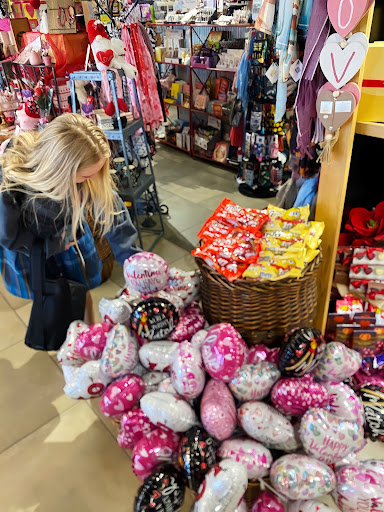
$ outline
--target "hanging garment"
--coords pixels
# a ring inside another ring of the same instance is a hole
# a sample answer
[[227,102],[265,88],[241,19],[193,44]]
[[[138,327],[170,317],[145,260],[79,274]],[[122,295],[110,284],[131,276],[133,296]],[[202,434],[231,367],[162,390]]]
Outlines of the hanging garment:
[[[126,61],[137,67],[138,73],[136,80],[136,84],[143,120],[145,126],[149,125],[152,130],[157,129],[164,120],[163,114],[158,92],[156,78],[150,53],[145,43],[139,26],[135,23],[130,26],[131,38],[129,35],[127,26],[123,26],[122,31],[122,39],[126,48]],[[131,96],[133,103],[135,98],[131,90]]]
[[276,50],[286,50],[288,46],[288,42],[289,38],[291,23],[293,12],[294,4],[294,0],[280,0],[278,10],[277,22],[276,27]]
[[303,33],[304,38],[306,38],[308,32],[311,15],[313,4],[313,0],[304,0],[302,10],[299,21],[298,28],[298,29],[302,31]]
[[273,23],[275,15],[275,4],[276,4],[275,0],[264,0],[258,16],[255,22],[255,29],[266,34],[271,35],[272,31]]
[[317,117],[316,108],[316,100],[319,89],[325,83],[325,79],[318,65],[321,51],[329,34],[330,28],[330,23],[328,18],[327,3],[323,0],[314,0],[312,10],[304,55],[302,75],[301,79],[299,83],[296,101],[296,114],[298,126],[298,134],[297,143],[302,156],[307,155],[311,158],[314,158],[309,148],[312,138],[312,134],[315,121]]

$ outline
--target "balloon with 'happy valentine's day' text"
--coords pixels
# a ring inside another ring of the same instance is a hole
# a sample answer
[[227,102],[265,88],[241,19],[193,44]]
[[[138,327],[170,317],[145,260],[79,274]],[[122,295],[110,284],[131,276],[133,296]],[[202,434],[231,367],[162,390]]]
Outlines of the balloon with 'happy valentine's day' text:
[[284,375],[291,376],[300,377],[311,371],[317,364],[325,347],[325,341],[320,331],[311,327],[306,327],[302,328],[297,328],[287,333],[281,346],[279,354],[278,365],[279,369]]
[[160,467],[146,479],[139,490],[135,501],[134,512],[167,512],[180,510],[184,502],[185,486],[180,472],[172,465],[168,464]]
[[188,430],[197,423],[197,418],[195,413],[191,406],[182,398],[169,393],[156,391],[147,394],[142,397],[140,403],[140,407],[154,425],[164,426],[176,432],[184,432]]
[[323,382],[322,384],[330,394],[330,400],[329,409],[331,413],[340,418],[350,421],[355,421],[360,425],[364,425],[364,409],[359,398],[356,393],[352,390],[350,386],[340,382]]
[[356,422],[347,421],[337,417],[325,409],[315,408],[308,410],[303,417],[300,426],[300,437],[307,454],[314,457],[327,464],[333,464],[344,458],[352,452],[361,449],[364,438],[364,432],[363,427]]
[[350,349],[340,342],[331,342],[327,344],[318,364],[313,373],[315,378],[321,381],[344,381],[353,375],[360,368],[362,361],[362,356],[357,351]]
[[273,461],[271,453],[266,447],[256,441],[245,438],[238,438],[234,439],[230,439],[223,442],[218,449],[217,454],[221,459],[230,459],[243,464],[247,471],[248,475],[248,479],[258,479],[267,476]]
[[275,409],[267,404],[257,401],[243,403],[238,410],[238,418],[240,425],[246,433],[249,436],[263,444],[269,448],[274,449],[280,449],[286,451],[296,451],[300,444],[296,438],[295,430],[288,419]]
[[227,459],[216,464],[206,475],[204,480],[199,489],[193,510],[193,512],[206,512],[210,511],[221,512],[231,512],[235,510],[246,490],[248,483],[246,468],[241,464]]
[[226,385],[223,382],[212,379],[207,384],[204,390],[200,407],[201,420],[205,429],[215,438],[220,441],[227,439],[232,435],[237,425],[236,408],[233,396]]
[[143,436],[147,434],[156,428],[150,421],[141,409],[133,409],[124,413],[121,418],[121,429],[117,437],[118,444],[123,448],[129,450],[133,449]]
[[171,375],[172,383],[178,394],[188,399],[195,399],[202,393],[205,383],[205,372],[203,366],[200,350],[192,346],[192,344],[188,342],[182,342],[176,349],[171,367]]
[[267,361],[260,361],[259,363],[253,364],[245,364],[237,371],[234,377],[229,384],[229,387],[235,397],[240,401],[244,402],[252,400],[260,400],[266,397],[274,384],[280,378],[280,373],[275,365]]
[[270,477],[273,487],[285,497],[291,500],[298,500],[315,499],[329,493],[335,488],[336,482],[336,478],[334,472],[325,464],[311,457],[295,454],[290,454],[283,456],[275,461],[271,468]]
[[384,462],[380,460],[369,460],[343,467],[336,472],[336,487],[332,493],[336,504],[343,512],[384,512]]
[[213,325],[208,331],[208,334],[204,342],[202,349],[202,354],[205,367],[207,372],[214,378],[227,383],[232,380],[238,370],[243,364],[247,354],[247,346],[237,331],[231,324],[225,323]]
[[140,376],[133,374],[129,374],[113,382],[108,386],[104,393],[100,402],[100,408],[103,414],[110,417],[118,416],[131,409],[138,403],[145,389],[143,380]]
[[183,434],[180,441],[178,462],[187,480],[188,487],[197,492],[206,474],[216,463],[216,442],[203,428],[195,426]]
[[124,263],[124,276],[127,284],[136,290],[144,294],[150,294],[162,290],[166,287],[168,278],[168,266],[164,259],[155,254],[146,252],[140,252],[129,257]]
[[161,428],[158,428],[144,435],[134,448],[132,455],[132,465],[134,473],[140,478],[147,478],[154,470],[158,466],[165,462],[171,462],[176,460],[180,436],[171,430],[165,430]]
[[320,384],[315,382],[309,373],[300,378],[295,377],[291,378],[283,379],[277,382],[272,389],[271,395],[271,399],[275,407],[282,412],[292,416],[302,416],[310,407],[325,407],[329,402],[330,396],[326,388]]
[[284,506],[274,493],[268,490],[262,490],[252,505],[251,512],[285,512]]

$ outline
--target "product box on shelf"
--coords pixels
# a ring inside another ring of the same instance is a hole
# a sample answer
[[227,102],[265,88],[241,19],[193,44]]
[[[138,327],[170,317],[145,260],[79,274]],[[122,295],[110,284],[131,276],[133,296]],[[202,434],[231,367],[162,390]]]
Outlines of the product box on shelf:
[[364,77],[362,87],[362,93],[358,111],[358,122],[384,122],[384,41],[379,41],[370,44],[368,54],[365,62]]

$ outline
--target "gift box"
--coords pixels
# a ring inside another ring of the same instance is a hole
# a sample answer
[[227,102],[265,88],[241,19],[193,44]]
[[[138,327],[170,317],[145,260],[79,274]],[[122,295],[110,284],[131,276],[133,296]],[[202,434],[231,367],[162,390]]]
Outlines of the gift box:
[[384,265],[384,248],[364,247],[362,248],[357,248],[354,250],[352,264],[355,265]]
[[358,110],[358,122],[384,122],[384,42],[379,41],[369,45],[369,49],[365,65],[364,78],[362,86],[362,94]]

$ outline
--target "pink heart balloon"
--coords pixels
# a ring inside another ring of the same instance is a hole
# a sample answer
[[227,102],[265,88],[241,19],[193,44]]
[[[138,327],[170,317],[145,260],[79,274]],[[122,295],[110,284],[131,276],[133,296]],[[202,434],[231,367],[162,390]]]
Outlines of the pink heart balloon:
[[344,467],[337,471],[336,476],[337,481],[333,496],[338,507],[344,512],[371,512],[375,511],[380,512],[384,511],[384,462],[380,460],[370,460]]
[[343,381],[350,377],[360,368],[362,361],[362,356],[357,351],[347,348],[342,342],[332,342],[327,344],[317,366],[312,373],[317,380],[324,381]]
[[171,430],[165,430],[161,428],[158,428],[145,435],[137,444],[134,449],[132,455],[132,459],[133,471],[139,478],[144,479],[152,473],[155,468],[161,464],[168,462],[171,462],[177,459],[177,454],[180,436]]
[[344,458],[349,454],[361,448],[364,438],[364,428],[356,422],[352,422],[341,419],[332,414],[328,410],[317,408],[311,409],[303,416],[300,427],[300,437],[304,448],[307,454],[314,457],[327,464],[333,464]]
[[85,359],[90,360],[95,360],[100,359],[101,356],[107,341],[107,333],[112,329],[113,325],[107,322],[92,325],[78,335],[75,342],[74,349],[76,353]]
[[217,381],[212,379],[208,383],[205,388],[202,398],[200,407],[201,419],[205,429],[214,437],[220,441],[227,439],[232,435],[237,425],[236,410],[234,399],[228,388],[223,382]]
[[373,5],[374,0],[328,0],[327,5],[328,13],[332,24],[337,33],[343,38],[353,31],[372,5]]
[[278,381],[274,386],[271,393],[271,399],[276,408],[282,412],[292,416],[302,416],[310,407],[324,407],[329,403],[330,397],[328,392],[324,386],[314,381],[312,376],[308,374],[300,378],[289,378]]
[[115,381],[108,386],[103,395],[100,404],[100,408],[104,415],[112,417],[121,415],[125,412],[129,410],[138,403],[144,392],[145,388],[143,380],[140,376],[133,374],[129,374],[119,380]]
[[272,351],[268,347],[262,344],[258,345],[256,345],[250,348],[248,352],[247,363],[248,364],[255,364],[261,361],[267,360],[267,356]]
[[178,346],[175,352],[171,368],[171,375],[172,383],[178,394],[188,399],[195,399],[202,393],[205,383],[205,373],[202,362],[201,354],[199,349],[192,346],[189,342],[185,341]]
[[181,317],[176,327],[169,337],[173,341],[177,342],[190,341],[194,335],[204,327],[206,321],[204,315],[193,315],[189,316],[185,316]]
[[133,450],[137,443],[147,434],[156,428],[150,421],[141,409],[133,409],[123,414],[121,418],[121,429],[117,437],[118,444],[123,448],[129,450]]
[[273,492],[266,490],[260,492],[258,498],[254,502],[252,506],[251,512],[285,512],[285,507]]
[[270,467],[273,461],[271,453],[266,447],[256,441],[245,438],[239,438],[235,439],[230,439],[223,442],[217,451],[217,455],[222,459],[231,459],[242,464],[246,468],[248,475],[248,479],[255,479],[262,478],[268,475]]
[[226,382],[231,381],[239,368],[243,365],[248,350],[246,345],[238,332],[231,324],[226,323],[222,323],[213,326],[208,330],[208,334],[204,342],[202,349],[202,353],[204,364],[208,373],[214,378]]
[[330,394],[330,408],[331,413],[340,418],[350,421],[355,421],[360,425],[364,425],[364,408],[359,398],[353,390],[346,384],[335,382],[324,382],[324,386]]

